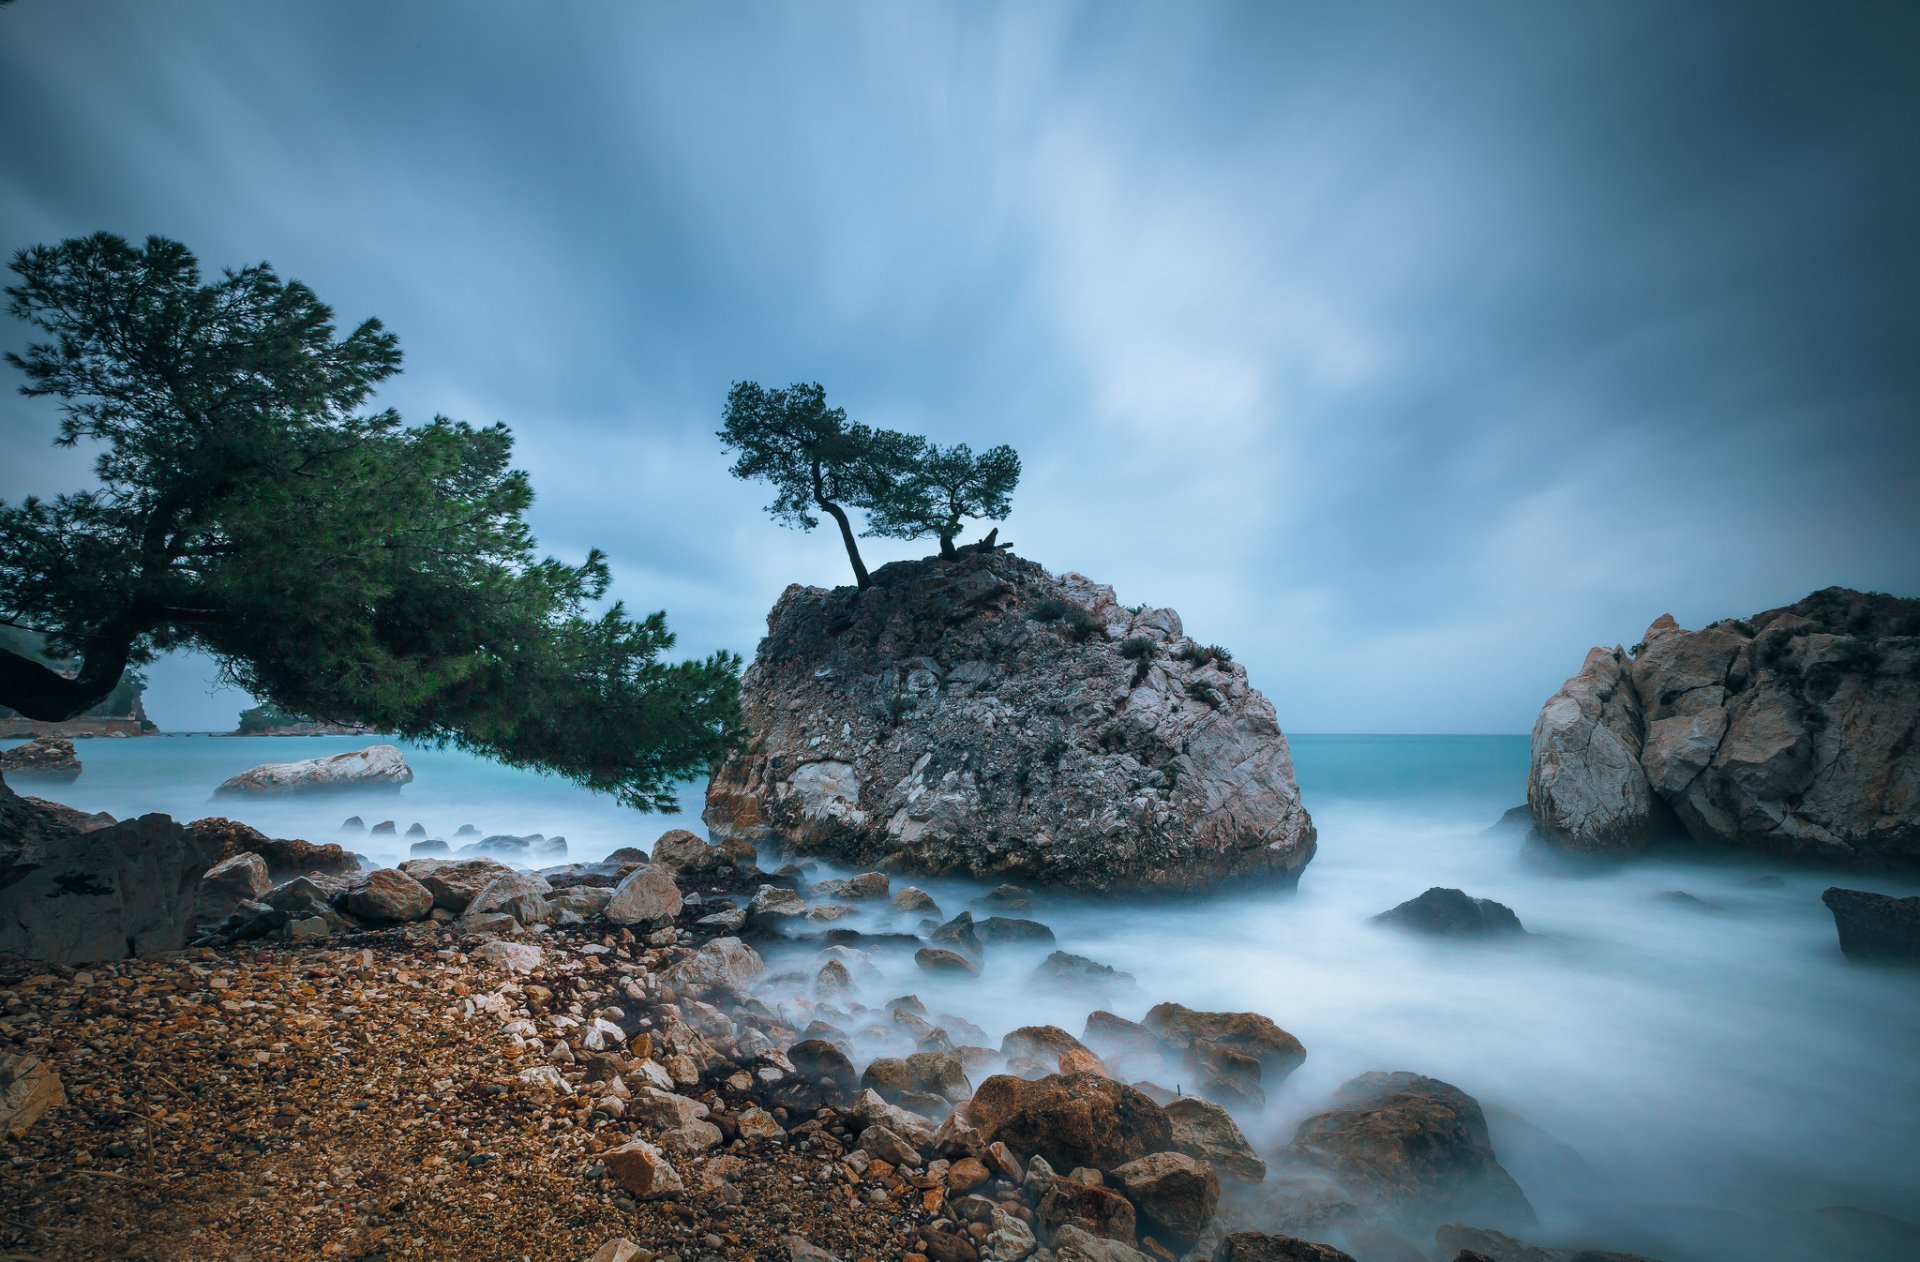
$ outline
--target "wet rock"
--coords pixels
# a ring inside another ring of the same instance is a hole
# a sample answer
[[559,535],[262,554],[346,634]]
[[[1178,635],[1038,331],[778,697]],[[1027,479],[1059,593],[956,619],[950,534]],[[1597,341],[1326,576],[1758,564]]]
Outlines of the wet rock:
[[950,1104],[966,1100],[973,1094],[973,1088],[964,1071],[960,1057],[952,1052],[921,1052],[908,1057],[905,1062],[909,1071],[910,1089],[936,1095]]
[[244,852],[223,860],[211,868],[201,877],[196,895],[196,919],[202,923],[213,923],[234,912],[244,902],[257,901],[272,887],[265,861],[252,852]]
[[66,1095],[58,1075],[50,1064],[34,1054],[18,1051],[0,1051],[0,1134],[11,1140],[19,1140],[43,1115],[66,1104]]
[[936,1132],[933,1123],[924,1117],[889,1103],[873,1090],[863,1090],[847,1113],[849,1123],[859,1132],[872,1125],[882,1125],[920,1147],[930,1147]]
[[1083,956],[1056,950],[1048,955],[1035,969],[1028,982],[1029,987],[1045,993],[1094,996],[1102,999],[1137,991],[1137,980],[1131,975]]
[[590,1257],[586,1262],[648,1262],[649,1255],[632,1241],[621,1236],[605,1241]]
[[1173,1148],[1170,1122],[1159,1106],[1135,1089],[1094,1074],[1081,1073],[1028,1081],[1009,1075],[995,1075],[982,1083],[967,1106],[967,1119],[989,1143],[1003,1142],[1016,1153],[1040,1155],[1058,1169],[1085,1165],[1107,1170],[1139,1157]]
[[1920,897],[1899,898],[1871,892],[1832,887],[1823,892],[1822,901],[1833,915],[1841,949],[1851,961],[1920,961]]
[[1124,1196],[1106,1187],[1055,1176],[1047,1181],[1036,1206],[1036,1224],[1041,1240],[1054,1240],[1062,1228],[1077,1228],[1094,1236],[1131,1245],[1136,1237],[1136,1213],[1134,1205]]
[[1471,896],[1458,889],[1433,886],[1418,896],[1372,918],[1375,922],[1428,935],[1463,938],[1492,938],[1522,936],[1526,932],[1516,914],[1509,908],[1495,901]]
[[973,962],[957,951],[943,949],[921,948],[914,955],[916,965],[929,972],[939,974],[959,974],[977,977],[979,969]]
[[[881,566],[870,590],[789,587],[769,615],[769,631],[742,685],[748,745],[713,775],[703,817],[716,836],[778,841],[794,850],[892,870],[1014,875],[1028,882],[1098,888],[1208,887],[1242,877],[1290,883],[1313,853],[1313,828],[1300,804],[1288,748],[1269,702],[1249,685],[1243,667],[1191,644],[1171,610],[1126,610],[1108,589],[1076,575],[1055,576],[1016,556],[982,553]],[[1051,717],[1061,695],[1077,697],[1074,714],[1101,717],[1062,724]],[[1123,656],[1116,645],[1136,640],[1153,645],[1149,655]],[[1113,801],[1115,784],[1141,785],[1130,800]]]
[[725,990],[744,994],[755,980],[765,972],[765,964],[754,950],[736,938],[716,938],[670,967],[663,975],[665,982],[676,989],[702,992]]
[[391,820],[377,822],[370,830],[370,835],[378,837],[396,835],[397,831],[396,821]]
[[1180,1152],[1157,1152],[1116,1167],[1110,1175],[1141,1214],[1143,1232],[1151,1232],[1164,1243],[1189,1243],[1196,1239],[1213,1216],[1220,1196],[1220,1182],[1210,1164]]
[[73,742],[66,738],[42,736],[5,750],[0,750],[0,772],[15,783],[68,783],[78,778],[82,770]]
[[909,886],[892,895],[891,904],[898,911],[913,913],[925,913],[936,916],[940,914],[940,910],[936,902],[927,892],[916,887]]
[[423,884],[397,869],[379,869],[369,874],[365,884],[353,888],[346,896],[346,910],[358,919],[375,923],[401,923],[425,919],[434,907],[434,896]]
[[552,921],[555,912],[546,897],[553,889],[543,878],[531,873],[508,871],[496,875],[479,890],[465,908],[463,915],[474,916],[490,913],[503,913],[512,916],[523,925],[546,924]]
[[1334,1247],[1294,1237],[1254,1232],[1234,1232],[1226,1235],[1212,1254],[1212,1262],[1356,1262],[1353,1256]]
[[795,1044],[787,1050],[787,1056],[810,1098],[816,1102],[811,1107],[841,1107],[857,1094],[856,1076],[853,1065],[844,1052],[830,1042],[820,1039],[809,1039]]
[[44,831],[10,837],[11,848],[0,846],[0,867],[8,872],[7,884],[0,885],[0,952],[68,964],[120,959],[182,948],[191,932],[199,880],[221,857],[215,844],[180,827],[165,815],[151,814],[103,828],[69,835],[52,823]]
[[1029,1059],[1051,1066],[1057,1066],[1062,1056],[1071,1052],[1087,1050],[1081,1042],[1066,1031],[1056,1026],[1022,1026],[1011,1031],[1002,1039],[1000,1051],[1008,1059]]
[[914,1088],[912,1071],[904,1058],[882,1057],[871,1061],[861,1075],[859,1084],[862,1089],[875,1091],[890,1102],[897,1102],[899,1096]]
[[1256,1183],[1266,1178],[1266,1162],[1259,1157],[1227,1110],[1212,1101],[1183,1095],[1165,1105],[1164,1110],[1171,1126],[1173,1147],[1178,1151],[1207,1162],[1222,1176]]
[[1204,1055],[1213,1047],[1243,1054],[1259,1062],[1263,1084],[1273,1086],[1284,1080],[1306,1057],[1305,1049],[1296,1038],[1263,1015],[1250,1012],[1211,1012],[1195,1010],[1170,1002],[1156,1005],[1146,1015],[1142,1023],[1174,1047],[1201,1050]]
[[942,947],[957,951],[976,961],[982,957],[983,951],[981,940],[975,931],[971,912],[962,912],[957,916],[935,928],[928,936],[929,941]]
[[409,848],[409,855],[413,858],[427,858],[450,855],[451,851],[449,844],[443,839],[428,839],[412,843]]
[[81,832],[91,831],[119,822],[110,812],[86,812],[70,806],[38,797],[27,796],[21,799],[61,824]]
[[361,867],[357,856],[335,843],[316,844],[305,840],[270,838],[248,825],[227,818],[211,817],[192,822],[187,827],[190,832],[215,844],[223,858],[244,852],[257,853],[266,863],[270,876],[277,880],[290,876],[317,873],[336,875],[354,872]]
[[1051,943],[1056,940],[1054,932],[1047,925],[1031,920],[994,916],[975,923],[974,929],[980,941],[989,944],[1002,944]]
[[831,880],[818,883],[813,888],[813,892],[819,896],[846,899],[855,902],[876,901],[886,901],[891,897],[890,881],[886,874],[879,872],[866,872],[845,880]]
[[653,864],[633,869],[620,880],[604,910],[607,920],[620,925],[653,925],[669,923],[681,912],[684,901],[672,871],[663,865]]
[[1145,1060],[1160,1057],[1162,1049],[1160,1037],[1144,1025],[1103,1010],[1096,1010],[1088,1015],[1082,1037],[1084,1044],[1105,1058],[1118,1060],[1130,1058]]
[[556,889],[547,901],[557,914],[570,912],[585,919],[603,915],[614,893],[610,888],[582,885]]
[[1358,1206],[1423,1234],[1441,1221],[1457,1217],[1522,1225],[1533,1223],[1532,1210],[1520,1188],[1496,1158],[1482,1110],[1474,1098],[1445,1082],[1409,1073],[1369,1073],[1348,1081],[1335,1095],[1332,1109],[1302,1121],[1287,1152],[1335,1177]]
[[760,886],[750,901],[747,910],[748,924],[760,930],[775,930],[805,917],[808,910],[807,901],[792,889],[769,884]]
[[433,896],[435,906],[458,915],[464,913],[481,890],[498,877],[513,875],[514,869],[492,858],[461,858],[457,859],[420,859],[406,861],[399,865],[399,870],[420,882]]
[[228,779],[216,788],[215,795],[267,795],[347,789],[361,790],[378,789],[397,790],[414,777],[398,747],[382,744],[325,758],[259,766]]
[[267,892],[259,901],[272,908],[297,918],[325,915],[332,911],[335,901],[344,896],[347,887],[344,881],[319,874],[297,877]]
[[643,1140],[634,1140],[603,1153],[600,1160],[609,1177],[630,1195],[641,1200],[654,1200],[676,1196],[686,1190],[681,1178],[660,1149]]
[[1002,911],[1029,911],[1034,903],[1031,892],[1023,887],[1012,884],[1001,884],[979,899],[978,905]]
[[663,833],[653,846],[651,862],[674,876],[693,881],[717,879],[731,874],[735,867],[733,856],[689,831],[682,829],[674,829]]
[[1151,1256],[1126,1243],[1101,1237],[1076,1226],[1068,1225],[1062,1227],[1053,1235],[1052,1246],[1054,1262],[1156,1262]]

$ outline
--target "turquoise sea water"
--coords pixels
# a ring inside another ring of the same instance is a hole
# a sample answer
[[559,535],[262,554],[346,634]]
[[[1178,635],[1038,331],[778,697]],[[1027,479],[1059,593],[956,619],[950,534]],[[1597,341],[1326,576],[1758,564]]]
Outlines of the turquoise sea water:
[[[1500,1155],[1540,1212],[1539,1239],[1681,1259],[1769,1257],[1793,1216],[1836,1204],[1920,1220],[1920,988],[1914,974],[1848,965],[1819,892],[1837,882],[1904,895],[1920,891],[1911,879],[1812,870],[1683,849],[1651,855],[1624,867],[1573,875],[1535,860],[1516,834],[1488,827],[1525,796],[1525,736],[1300,736],[1292,740],[1302,795],[1320,831],[1320,849],[1295,892],[1253,889],[1177,901],[1043,899],[1035,913],[1059,934],[1059,946],[1134,973],[1140,986],[1117,1010],[1136,1019],[1155,1001],[1266,1013],[1301,1039],[1310,1055],[1259,1116],[1241,1119],[1258,1143],[1276,1146],[1344,1080],[1367,1070],[1412,1070],[1456,1082],[1487,1106]],[[208,799],[221,779],[264,761],[285,761],[365,746],[366,738],[217,738],[198,736],[78,742],[86,774],[47,795],[93,810],[233,815],[276,835],[345,841],[385,862],[401,856],[337,833],[344,815],[422,825],[440,837],[469,822],[485,832],[565,834],[574,859],[649,842],[668,826],[698,827],[696,790],[680,818],[643,817],[557,779],[503,769],[454,752],[407,748],[417,779],[398,793],[278,799]],[[1011,1026],[1048,1022],[1079,1032],[1090,1005],[1081,997],[1030,994],[1024,982],[1040,953],[998,948],[978,981],[931,982],[904,956],[876,955],[864,997],[872,1003],[913,989],[937,1012],[959,1013],[997,1039]],[[1511,905],[1534,937],[1494,948],[1413,939],[1370,923],[1370,917],[1437,884]],[[919,880],[951,914],[982,891],[961,881]],[[810,949],[797,947],[775,965],[818,968]],[[1694,895],[1697,905],[1662,897],[1673,890]]]

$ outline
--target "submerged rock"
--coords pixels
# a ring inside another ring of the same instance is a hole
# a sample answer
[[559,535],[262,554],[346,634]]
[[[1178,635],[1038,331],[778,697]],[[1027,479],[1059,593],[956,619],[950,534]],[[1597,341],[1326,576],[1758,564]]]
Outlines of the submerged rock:
[[1355,1262],[1353,1256],[1332,1246],[1295,1237],[1255,1232],[1234,1232],[1226,1235],[1212,1255],[1212,1262]]
[[1128,610],[1103,586],[1007,555],[979,553],[881,566],[869,591],[789,587],[769,615],[769,632],[743,682],[749,742],[711,781],[704,818],[717,837],[737,837],[893,871],[950,872],[1087,888],[1206,888],[1244,877],[1291,883],[1314,852],[1314,829],[1299,800],[1288,746],[1267,700],[1248,685],[1244,668],[1188,640],[1172,610]]
[[0,750],[0,772],[18,783],[33,781],[63,783],[76,780],[83,771],[73,742],[66,738],[42,736],[5,750]]
[[1860,961],[1920,961],[1920,896],[1900,898],[1871,892],[1832,887],[1824,892],[1821,899],[1833,915],[1842,952],[1850,959]]
[[1535,832],[1558,847],[1581,854],[1618,855],[1635,852],[1667,830],[1705,841],[1809,860],[1881,866],[1920,861],[1920,743],[1914,739],[1914,715],[1920,712],[1920,601],[1835,588],[1824,589],[1792,605],[1689,632],[1664,615],[1653,623],[1634,653],[1595,648],[1580,671],[1543,708],[1533,730],[1528,799]]
[[1470,896],[1457,888],[1433,887],[1416,897],[1372,918],[1376,922],[1430,935],[1451,937],[1488,938],[1526,935],[1521,922],[1511,909],[1496,901]]
[[392,745],[377,745],[324,758],[259,766],[228,779],[215,789],[216,796],[234,794],[275,794],[350,789],[398,789],[414,778],[400,750]]

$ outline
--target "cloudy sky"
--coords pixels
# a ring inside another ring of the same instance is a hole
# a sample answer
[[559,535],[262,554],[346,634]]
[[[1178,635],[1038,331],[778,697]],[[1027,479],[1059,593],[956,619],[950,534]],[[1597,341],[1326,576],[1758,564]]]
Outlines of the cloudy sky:
[[[101,229],[182,239],[212,268],[269,259],[354,320],[376,314],[401,336],[408,370],[381,398],[411,416],[509,422],[541,497],[533,516],[544,547],[568,558],[602,545],[631,606],[667,609],[686,650],[752,649],[784,584],[847,582],[837,541],[769,523],[764,489],[731,482],[713,434],[729,382],[819,380],[858,420],[1021,451],[1027,471],[1004,535],[1035,560],[1112,583],[1122,600],[1175,606],[1194,635],[1232,645],[1292,731],[1519,732],[1592,643],[1631,642],[1662,611],[1689,625],[1768,608],[1832,583],[1920,596],[1920,5],[1718,4],[885,4],[19,3],[0,11],[0,244],[9,249]],[[49,449],[53,410],[8,394],[0,403],[0,498],[79,486],[87,457]],[[150,707],[165,727],[229,727],[242,699],[209,691],[207,663],[175,659],[158,669]],[[0,344],[17,349],[27,330],[0,319]],[[919,551],[874,541],[870,562]]]

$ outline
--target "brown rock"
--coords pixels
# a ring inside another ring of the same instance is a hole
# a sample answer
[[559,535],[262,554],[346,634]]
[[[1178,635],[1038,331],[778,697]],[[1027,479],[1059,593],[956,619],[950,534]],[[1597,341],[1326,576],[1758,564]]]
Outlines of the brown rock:
[[1193,1097],[1178,1097],[1163,1107],[1172,1127],[1173,1144],[1176,1150],[1208,1162],[1222,1176],[1256,1183],[1264,1179],[1267,1169],[1227,1110],[1212,1101]]
[[948,1169],[946,1176],[946,1182],[949,1188],[961,1193],[968,1192],[984,1183],[992,1176],[983,1163],[972,1157],[965,1157],[953,1163]]
[[60,1079],[51,1066],[28,1052],[0,1052],[0,1135],[16,1140],[22,1137],[32,1125],[48,1112],[65,1104],[66,1098]]
[[1259,1063],[1266,1086],[1277,1085],[1306,1059],[1306,1051],[1299,1041],[1264,1015],[1248,1012],[1209,1012],[1190,1009],[1175,1003],[1160,1003],[1147,1013],[1143,1024],[1177,1047],[1190,1047],[1202,1043],[1251,1056]]
[[1031,1082],[1005,1074],[986,1079],[968,1104],[968,1120],[988,1142],[1001,1141],[1017,1153],[1042,1155],[1050,1165],[1063,1170],[1085,1165],[1107,1170],[1139,1157],[1172,1148],[1171,1124],[1159,1106],[1135,1089],[1095,1074],[1053,1075]]
[[497,860],[483,857],[410,860],[399,865],[399,870],[417,880],[432,893],[435,906],[458,915],[466,912],[475,897],[496,877],[512,874],[514,870]]
[[82,768],[72,741],[66,738],[42,736],[5,750],[0,750],[0,771],[17,783],[40,782],[70,782],[81,774]]
[[932,948],[921,948],[915,952],[915,961],[921,968],[933,973],[958,973],[974,976],[978,976],[979,968],[964,956],[955,951]]
[[1126,1197],[1105,1187],[1056,1176],[1048,1181],[1036,1208],[1036,1222],[1041,1238],[1049,1241],[1064,1227],[1077,1227],[1095,1236],[1130,1244],[1136,1239],[1136,1215],[1134,1206]]
[[1227,1235],[1216,1248],[1212,1256],[1213,1262],[1356,1262],[1352,1256],[1334,1247],[1288,1236],[1251,1232],[1235,1232]]
[[601,1162],[610,1177],[629,1194],[641,1200],[655,1200],[674,1196],[684,1191],[684,1184],[661,1150],[643,1140],[633,1140],[602,1155]]
[[404,923],[426,918],[434,906],[434,896],[423,884],[397,869],[379,869],[369,874],[366,883],[350,890],[346,898],[347,911],[357,918],[374,923]]
[[1152,1231],[1167,1243],[1189,1244],[1197,1238],[1215,1212],[1220,1194],[1220,1181],[1211,1167],[1203,1161],[1179,1152],[1158,1152],[1113,1168],[1112,1177],[1138,1210],[1143,1220],[1143,1229]]

